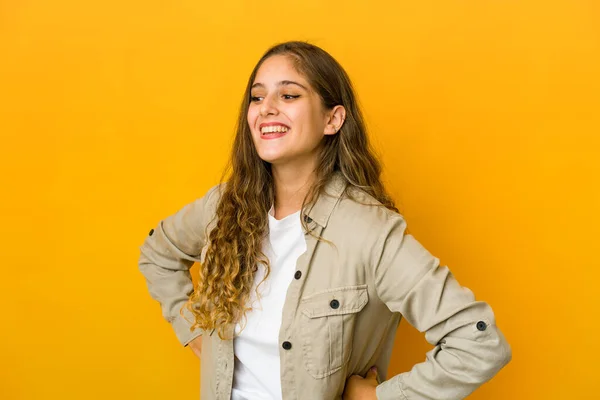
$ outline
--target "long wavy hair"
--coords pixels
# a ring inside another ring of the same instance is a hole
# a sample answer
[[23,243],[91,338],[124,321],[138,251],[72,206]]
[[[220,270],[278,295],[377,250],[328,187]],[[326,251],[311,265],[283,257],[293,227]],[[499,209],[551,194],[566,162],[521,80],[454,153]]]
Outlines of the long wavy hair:
[[[359,189],[376,199],[383,207],[399,212],[380,180],[381,165],[369,142],[363,118],[349,77],[340,64],[329,54],[321,48],[305,42],[293,41],[275,45],[266,51],[254,68],[248,80],[239,113],[231,156],[221,178],[221,196],[216,209],[216,224],[209,233],[208,239],[209,243],[203,262],[200,266],[198,283],[186,304],[196,319],[191,329],[199,328],[212,333],[216,328],[221,339],[225,338],[226,328],[229,324],[240,322],[250,308],[248,304],[258,263],[263,263],[266,269],[263,281],[267,279],[270,272],[269,258],[262,252],[263,241],[268,232],[268,212],[274,201],[274,184],[270,164],[260,158],[254,146],[247,118],[251,97],[251,88],[258,70],[264,61],[273,55],[285,55],[289,57],[297,71],[306,78],[314,91],[319,94],[324,108],[330,110],[338,104],[346,108],[346,118],[340,130],[335,135],[326,135],[314,175],[314,182],[302,204],[302,212],[313,205],[322,193],[327,182],[339,170],[348,183],[345,194],[352,199],[349,188]],[[302,226],[308,231],[306,222],[301,218]]]

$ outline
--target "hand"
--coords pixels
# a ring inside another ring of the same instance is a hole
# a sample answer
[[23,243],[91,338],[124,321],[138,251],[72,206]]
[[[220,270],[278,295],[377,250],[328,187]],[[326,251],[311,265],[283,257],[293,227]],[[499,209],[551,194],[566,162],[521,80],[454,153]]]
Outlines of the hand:
[[365,378],[359,375],[352,375],[347,379],[345,389],[343,395],[343,400],[377,400],[376,393],[376,387],[378,386],[377,371],[376,367],[374,365],[367,373]]
[[188,343],[188,347],[193,351],[195,355],[199,358],[201,357],[202,343],[202,336],[198,336]]

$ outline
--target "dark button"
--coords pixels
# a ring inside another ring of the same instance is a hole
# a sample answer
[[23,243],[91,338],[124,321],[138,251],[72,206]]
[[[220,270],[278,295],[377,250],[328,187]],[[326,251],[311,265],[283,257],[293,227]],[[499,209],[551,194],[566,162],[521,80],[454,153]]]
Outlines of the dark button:
[[153,232],[154,234],[154,229],[151,229],[149,232],[149,236],[152,236]]
[[339,304],[340,305],[338,300],[335,299],[330,302],[330,307],[334,309],[335,309],[339,308]]
[[290,350],[292,348],[292,344],[288,341],[284,341],[282,345],[283,349],[288,350]]
[[485,331],[487,327],[486,323],[482,321],[478,321],[480,322],[477,322],[476,326],[479,331]]
[[305,215],[304,218],[305,222],[309,223],[312,222],[312,218],[307,215]]
[[294,275],[294,278],[298,280],[299,279],[300,279],[302,275],[301,271],[296,271]]

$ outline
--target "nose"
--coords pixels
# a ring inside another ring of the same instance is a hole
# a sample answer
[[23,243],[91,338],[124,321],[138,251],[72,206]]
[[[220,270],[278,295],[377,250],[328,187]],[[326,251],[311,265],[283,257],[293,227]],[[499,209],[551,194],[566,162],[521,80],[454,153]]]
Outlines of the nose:
[[260,114],[263,118],[264,117],[268,115],[277,115],[278,111],[276,106],[275,101],[273,101],[271,96],[266,96],[263,100],[261,104],[260,110]]

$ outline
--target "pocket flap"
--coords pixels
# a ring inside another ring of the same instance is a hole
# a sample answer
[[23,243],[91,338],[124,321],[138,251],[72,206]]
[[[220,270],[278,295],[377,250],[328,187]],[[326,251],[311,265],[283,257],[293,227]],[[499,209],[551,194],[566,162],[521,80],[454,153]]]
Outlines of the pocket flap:
[[310,318],[317,318],[326,316],[339,315],[360,312],[368,302],[368,296],[367,285],[366,285],[350,286],[329,289],[303,297],[301,301],[303,314]]

